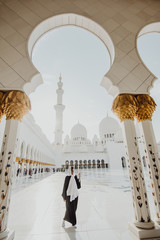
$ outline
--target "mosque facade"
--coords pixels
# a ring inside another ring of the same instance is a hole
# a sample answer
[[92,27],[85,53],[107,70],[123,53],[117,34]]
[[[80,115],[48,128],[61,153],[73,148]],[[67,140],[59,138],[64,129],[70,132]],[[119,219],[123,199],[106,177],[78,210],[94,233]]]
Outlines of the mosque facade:
[[117,120],[107,115],[99,124],[99,136],[94,135],[93,139],[88,139],[87,135],[87,131],[86,127],[79,122],[73,126],[71,130],[70,135],[66,135],[64,139],[64,143],[62,143],[63,127],[63,111],[65,107],[62,103],[62,96],[64,92],[62,88],[63,85],[62,80],[61,75],[57,84],[59,88],[56,90],[57,96],[57,104],[54,106],[56,113],[55,140],[53,146],[55,152],[56,160],[56,165],[67,169],[70,165],[80,169],[87,168],[114,168],[112,169],[125,168],[126,166],[126,157],[121,127]]

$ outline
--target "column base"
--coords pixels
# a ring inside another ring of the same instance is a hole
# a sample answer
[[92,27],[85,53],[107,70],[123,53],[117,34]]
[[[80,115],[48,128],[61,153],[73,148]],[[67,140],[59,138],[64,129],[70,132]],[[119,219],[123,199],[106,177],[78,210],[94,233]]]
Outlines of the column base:
[[15,231],[14,230],[10,230],[6,229],[6,230],[0,233],[0,240],[2,239],[3,240],[13,240],[15,235]]
[[155,221],[159,226],[160,224],[160,218],[156,218]]
[[128,225],[130,231],[136,235],[136,237],[138,237],[140,239],[151,239],[156,237],[160,237],[160,227],[156,225],[155,226],[154,228],[150,229],[141,229],[137,227],[136,227],[134,223],[129,223],[129,227]]
[[142,222],[136,222],[132,223],[138,228],[143,229],[145,230],[146,229],[154,229],[155,227],[155,225],[153,221],[149,221],[151,222],[144,222],[146,223]]

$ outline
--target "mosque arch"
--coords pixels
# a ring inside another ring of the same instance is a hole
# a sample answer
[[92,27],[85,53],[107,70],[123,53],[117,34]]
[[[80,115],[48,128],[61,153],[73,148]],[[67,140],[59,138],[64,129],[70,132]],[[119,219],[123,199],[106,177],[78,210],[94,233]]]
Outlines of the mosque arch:
[[75,160],[75,169],[78,169],[78,160]]
[[65,164],[65,168],[68,169],[69,167],[69,161],[66,161]]
[[83,160],[79,160],[79,168],[82,169],[83,168],[82,161]]
[[88,160],[88,168],[91,168],[92,164],[91,160]]
[[94,158],[92,161],[92,167],[95,168],[96,168],[96,160]]
[[121,159],[122,164],[122,168],[126,168],[126,158],[123,156]]
[[[113,43],[109,35],[105,29],[100,25],[91,19],[84,16],[72,13],[63,13],[65,14],[61,14],[53,16],[43,21],[34,28],[29,37],[28,40],[27,44],[28,56],[31,60],[32,62],[32,55],[33,49],[38,40],[45,34],[50,31],[60,27],[69,26],[74,26],[82,28],[88,31],[93,34],[101,40],[106,47],[109,53],[110,57],[110,67],[113,63],[115,58],[115,51]],[[43,81],[40,73],[37,70],[37,74],[34,75],[30,80],[30,82],[28,82],[23,86],[23,90],[28,94],[29,94],[34,91],[37,87],[39,85],[43,83]]]
[[73,166],[74,165],[74,161],[72,159],[70,162],[70,166]]
[[105,163],[104,159],[101,159],[101,167],[104,168],[105,168]]
[[84,167],[86,170],[87,166],[87,160],[83,160]]
[[97,168],[100,168],[100,165],[101,163],[99,159],[97,159]]
[[[160,22],[156,22],[148,24],[144,26],[143,26],[137,35],[137,39],[136,44],[137,53],[143,64],[146,69],[150,72],[152,72],[152,70],[148,68],[146,64],[144,63],[143,58],[142,58],[138,49],[137,44],[138,38],[139,38],[144,35],[152,33],[160,33]],[[151,82],[149,86],[148,84],[148,92],[150,92],[150,91],[153,87],[154,83],[157,79],[157,78],[153,73],[151,74],[155,76],[154,77]]]

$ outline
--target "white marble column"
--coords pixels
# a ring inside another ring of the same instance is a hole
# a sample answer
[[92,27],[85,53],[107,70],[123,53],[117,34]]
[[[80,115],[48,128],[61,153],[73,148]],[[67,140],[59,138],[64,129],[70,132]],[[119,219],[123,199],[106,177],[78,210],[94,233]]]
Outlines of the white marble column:
[[21,177],[25,176],[24,175],[25,163],[25,159],[23,159],[25,158],[21,159],[21,165],[22,163],[21,168]]
[[31,174],[30,176],[34,175],[33,174],[33,160],[30,160],[30,164],[29,169],[32,169],[30,170]]
[[41,170],[42,166],[41,165],[41,161],[39,164],[40,172],[41,175]]
[[136,227],[142,228],[145,229],[149,229],[154,227],[154,223],[151,220],[151,219],[148,200],[144,177],[141,160],[140,158],[138,144],[135,127],[134,122],[135,121],[130,120],[126,120],[124,121],[123,122],[123,132],[127,157],[129,174],[131,186],[133,200],[133,204],[135,213],[135,223]]
[[152,121],[148,120],[144,120],[146,121],[141,121],[139,124],[144,145],[145,149],[146,157],[148,165],[149,172],[151,183],[152,191],[152,195],[154,199],[155,208],[156,210],[157,221],[160,225],[160,166],[158,158],[157,150],[157,146],[156,142],[153,128],[152,123]]
[[138,144],[135,127],[134,123],[134,119],[138,108],[137,103],[135,96],[128,94],[120,94],[114,101],[112,107],[113,111],[120,119],[122,123],[123,129],[124,140],[125,144],[128,166],[132,194],[135,217],[134,227],[142,229],[150,229],[154,228],[154,224],[151,219],[149,206],[147,194],[144,177],[139,151]]
[[[16,178],[18,169],[19,167],[18,160],[16,160],[15,163],[15,167],[14,171],[15,169],[14,174],[15,179]],[[19,158],[18,157],[18,159],[19,159]]]
[[30,160],[28,159],[27,158],[26,163],[27,175],[28,176],[29,176],[29,172],[30,164]]
[[8,231],[7,226],[9,206],[10,206],[10,200],[12,180],[12,171],[13,159],[16,158],[18,145],[17,133],[18,127],[18,123],[23,117],[31,108],[29,99],[26,94],[20,91],[8,91],[4,93],[1,92],[1,96],[3,96],[0,101],[0,114],[6,114],[6,123],[3,141],[2,145],[2,149],[0,157],[0,195],[1,193],[0,200],[0,239],[9,240],[14,239],[14,233]]
[[156,104],[153,98],[147,94],[140,94],[136,96],[136,97],[138,105],[138,109],[136,115],[136,117],[139,123],[142,138],[146,155],[146,157],[148,164],[149,172],[151,183],[152,189],[152,193],[154,200],[155,207],[156,211],[157,221],[160,225],[160,167],[158,157],[158,153],[157,146],[153,129],[152,122],[152,115],[156,108]]
[[0,157],[1,168],[0,175],[0,191],[1,195],[0,200],[0,239],[1,239],[8,236],[9,232],[7,228],[8,215],[9,209],[10,200],[11,192],[11,188],[12,182],[11,175],[13,159],[16,152],[16,146],[18,141],[17,136],[18,125],[18,121],[16,120],[11,119],[6,121],[6,125],[4,134],[2,151]]

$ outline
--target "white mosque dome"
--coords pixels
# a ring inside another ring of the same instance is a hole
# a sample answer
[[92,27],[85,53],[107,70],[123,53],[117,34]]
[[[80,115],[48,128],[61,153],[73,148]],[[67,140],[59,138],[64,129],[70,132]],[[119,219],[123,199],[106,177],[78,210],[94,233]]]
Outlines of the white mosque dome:
[[115,119],[111,117],[108,116],[106,117],[100,122],[99,129],[99,134],[101,139],[105,138],[104,137],[104,135],[109,134],[117,134],[115,133],[121,129],[119,124],[116,119]]
[[87,136],[87,130],[86,129],[82,124],[78,123],[71,129],[71,137],[73,140],[77,140],[75,139],[79,140],[80,137],[82,140],[86,140]]

